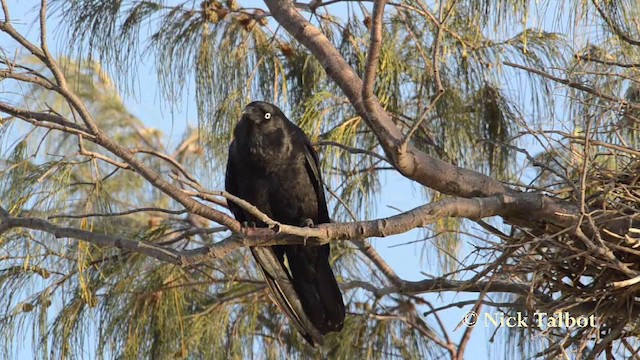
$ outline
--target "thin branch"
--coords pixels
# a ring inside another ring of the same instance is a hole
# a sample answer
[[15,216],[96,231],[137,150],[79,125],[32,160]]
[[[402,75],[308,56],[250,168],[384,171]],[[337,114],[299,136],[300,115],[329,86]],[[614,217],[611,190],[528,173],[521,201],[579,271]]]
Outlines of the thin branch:
[[52,58],[50,53],[49,53],[47,41],[47,33],[46,35],[47,29],[46,25],[47,5],[47,0],[41,0],[40,13],[39,17],[40,27],[40,39],[41,43],[40,47],[47,58]]
[[141,241],[133,241],[122,237],[107,235],[79,229],[58,226],[45,220],[36,218],[14,217],[10,216],[6,210],[2,209],[0,217],[1,222],[0,231],[4,232],[12,228],[23,228],[41,231],[48,233],[58,238],[68,238],[86,241],[99,246],[104,246],[128,250],[148,256],[166,262],[175,264],[179,264],[179,259],[178,252],[172,249],[159,247],[152,244]]
[[444,93],[444,87],[438,91],[435,97],[433,97],[431,102],[418,121],[416,121],[405,135],[401,141],[398,147],[401,151],[406,151],[407,146],[410,140],[414,133],[421,125],[424,121],[431,110],[435,105]]
[[454,5],[455,5],[455,1],[451,6],[447,14],[443,16],[442,12],[443,10],[443,0],[439,0],[439,16],[438,23],[436,27],[436,33],[433,46],[433,52],[432,63],[434,75],[436,86],[436,91],[438,95],[442,94],[445,90],[442,84],[440,74],[439,63],[440,45],[442,30],[443,22],[445,21]]
[[362,154],[371,156],[383,161],[388,162],[386,163],[393,164],[387,158],[375,152],[367,150],[357,148],[342,144],[335,141],[324,140],[314,143],[314,145],[321,146],[333,146],[338,147],[352,154]]
[[541,70],[526,66],[509,62],[503,62],[504,65],[524,70],[562,84],[575,89],[586,92],[601,98],[614,102],[619,103],[620,105],[636,109],[640,109],[640,104],[636,104],[632,102],[606,94],[600,92],[595,89],[568,79],[557,77]]
[[598,3],[598,0],[591,0],[594,6],[610,28],[616,35],[624,41],[632,45],[640,46],[640,40],[633,39],[614,22],[604,11]]
[[[583,61],[593,62],[598,63],[603,65],[614,66],[625,68],[640,68],[640,63],[622,63],[605,59],[595,58],[589,56],[581,55],[576,55],[576,58]],[[606,73],[605,75],[614,75],[616,74]]]
[[82,135],[79,135],[78,138],[79,154],[85,156],[101,160],[112,165],[126,170],[131,168],[128,164],[114,160],[108,157],[98,153],[86,150],[83,144],[83,139]]
[[0,70],[0,79],[13,79],[19,81],[40,85],[46,89],[50,90],[54,90],[58,87],[50,81],[44,77],[38,76],[37,74],[34,76],[30,76],[24,73],[18,73],[10,69],[11,70]]
[[[464,353],[471,336],[471,334],[475,328],[474,326],[467,326],[463,334],[459,343],[456,355],[456,359],[464,359]],[[473,309],[474,313],[479,313],[482,307],[483,303],[483,298],[485,295],[486,291],[482,292]]]
[[213,228],[202,228],[190,229],[183,232],[179,235],[175,237],[165,241],[156,244],[160,246],[164,246],[172,244],[195,235],[205,235],[222,232],[228,230],[224,227],[215,227]]
[[360,242],[353,242],[365,256],[370,259],[373,263],[386,277],[390,281],[392,285],[399,288],[403,286],[404,282],[379,254],[376,249],[371,246],[367,240]]
[[175,215],[185,214],[187,211],[183,209],[181,210],[172,210],[160,208],[150,207],[144,207],[121,212],[103,213],[99,213],[77,214],[60,214],[52,215],[47,217],[48,220],[59,218],[71,218],[75,219],[93,217],[112,217],[123,216],[141,212],[158,212]]
[[152,149],[134,148],[136,149],[131,149],[131,152],[136,153],[144,153],[152,155],[161,158],[169,163],[173,166],[189,180],[195,183],[198,183],[193,176],[189,174],[189,172],[179,163],[174,159],[168,155]]
[[2,0],[1,2],[3,11],[5,17],[4,22],[6,23],[11,23],[9,11],[6,2],[6,0]]

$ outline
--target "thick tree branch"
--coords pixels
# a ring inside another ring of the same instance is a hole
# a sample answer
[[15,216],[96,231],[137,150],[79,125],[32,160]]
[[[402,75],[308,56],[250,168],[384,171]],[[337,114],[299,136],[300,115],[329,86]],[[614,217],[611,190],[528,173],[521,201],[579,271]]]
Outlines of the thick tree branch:
[[[244,228],[214,245],[181,251],[148,243],[129,240],[119,237],[71,228],[59,226],[42,219],[34,218],[13,217],[5,210],[0,208],[1,231],[5,231],[12,228],[23,228],[47,232],[57,237],[64,237],[82,240],[101,246],[109,246],[141,253],[159,260],[183,266],[195,265],[213,259],[223,258],[231,252],[243,247],[294,244],[321,245],[331,241],[360,240],[370,237],[384,237],[403,233],[413,228],[426,226],[444,217],[460,217],[476,219],[497,215],[503,215],[514,212],[534,212],[544,205],[541,195],[530,194],[526,199],[502,195],[486,198],[453,198],[425,205],[395,216],[375,220],[350,223],[339,223],[321,224],[314,228],[298,227],[276,223],[272,228]],[[398,278],[394,285],[410,293],[422,291],[428,283],[420,282],[415,284],[406,282],[400,283]]]
[[[530,294],[531,290],[531,285],[524,283],[517,283],[510,281],[475,281],[453,280],[442,278],[436,278],[417,281],[402,281],[401,286],[391,286],[379,288],[367,282],[359,281],[351,281],[341,286],[344,288],[360,287],[372,293],[377,297],[399,293],[407,295],[415,295],[434,292],[453,291],[459,292],[480,293],[498,292],[525,295]],[[475,300],[470,303],[474,304],[478,301]]]
[[[166,262],[182,266],[191,266],[212,258],[221,258],[240,248],[250,246],[271,246],[277,244],[291,244],[292,236],[277,236],[270,240],[265,241],[263,236],[255,237],[249,234],[244,238],[232,235],[223,241],[206,248],[206,253],[201,249],[179,251],[171,248],[143,241],[134,241],[122,237],[92,232],[79,229],[59,226],[42,219],[32,218],[13,217],[4,209],[0,207],[0,232],[5,232],[14,228],[21,228],[46,232],[58,238],[70,238],[89,242],[98,246],[106,246],[134,252]],[[396,293],[400,293],[410,295],[430,292],[451,291],[474,292],[502,292],[526,295],[531,291],[529,285],[505,281],[466,281],[452,280],[441,278],[418,281],[405,281],[398,278],[393,285],[383,288],[378,288],[368,283],[356,281],[345,284],[342,288],[361,287],[372,292],[378,297]],[[333,228],[339,229],[352,224],[325,224],[321,225],[329,230]],[[444,201],[436,204],[448,207],[455,202]],[[469,199],[455,199],[465,204]],[[450,208],[449,212],[456,212],[455,208]],[[448,213],[443,209],[442,217]],[[375,221],[386,221],[386,219],[380,219]],[[298,238],[296,242],[305,241]],[[476,213],[482,210],[474,209]],[[429,221],[436,221],[435,217]]]
[[220,258],[236,248],[250,246],[267,246],[298,243],[309,245],[322,245],[331,241],[360,240],[371,237],[385,237],[402,233],[418,227],[423,227],[445,217],[461,217],[475,219],[499,215],[505,215],[513,213],[532,213],[538,211],[545,206],[544,196],[537,194],[522,194],[527,196],[514,197],[507,195],[499,195],[494,197],[465,199],[466,198],[453,198],[421,206],[407,212],[386,218],[349,223],[340,223],[320,224],[313,228],[299,227],[276,223],[270,228],[244,228],[241,234],[234,235],[212,246],[195,249],[188,252],[190,258],[185,260],[187,264],[202,262],[212,258]]
[[[304,46],[318,59],[330,78],[332,78],[350,100],[358,114],[364,119],[376,135],[387,156],[401,173],[407,177],[433,189],[444,193],[467,198],[493,196],[499,194],[509,194],[520,196],[517,192],[501,182],[479,173],[452,165],[430,156],[407,143],[406,150],[397,147],[402,143],[403,136],[373,94],[366,104],[363,98],[363,82],[322,32],[302,17],[290,0],[265,0],[266,3],[275,19],[298,41]],[[550,207],[536,214],[536,220],[547,221],[565,226],[572,223],[568,217],[559,214],[577,214],[575,205],[548,198],[544,201]],[[531,213],[522,219],[531,222]]]

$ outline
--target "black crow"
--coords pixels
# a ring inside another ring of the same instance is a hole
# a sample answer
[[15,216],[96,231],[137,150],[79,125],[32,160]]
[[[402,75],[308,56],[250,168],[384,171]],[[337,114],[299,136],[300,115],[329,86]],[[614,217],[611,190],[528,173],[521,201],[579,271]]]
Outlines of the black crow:
[[[264,102],[252,102],[246,106],[239,121],[234,130],[234,139],[229,148],[225,187],[228,192],[252,204],[272,219],[284,224],[300,226],[330,222],[317,155],[305,133],[289,120],[277,106]],[[326,244],[321,246],[288,245],[250,248],[263,274],[275,302],[289,318],[297,329],[310,344],[322,343],[322,336],[329,332],[342,330],[345,313],[345,309],[341,293],[329,263],[330,246]],[[258,226],[266,225],[229,200],[229,207],[237,220],[243,223]]]

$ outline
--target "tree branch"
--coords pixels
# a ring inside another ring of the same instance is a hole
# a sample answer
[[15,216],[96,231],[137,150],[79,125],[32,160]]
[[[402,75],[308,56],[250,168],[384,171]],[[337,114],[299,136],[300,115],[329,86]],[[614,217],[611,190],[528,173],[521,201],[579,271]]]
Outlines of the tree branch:
[[378,63],[382,42],[382,22],[386,0],[378,0],[374,2],[373,11],[373,16],[371,28],[370,44],[365,67],[364,78],[362,89],[362,97],[364,104],[366,110],[374,110],[374,108],[369,106],[368,105],[371,100],[375,101],[373,92],[374,88]]
[[[47,232],[57,237],[64,237],[82,240],[101,246],[109,246],[134,251],[164,261],[183,266],[195,265],[209,260],[223,258],[231,252],[244,247],[292,244],[321,245],[333,241],[360,240],[370,237],[385,237],[402,233],[414,228],[426,226],[444,217],[462,217],[475,219],[514,212],[535,212],[544,204],[541,200],[542,195],[530,194],[526,200],[504,195],[486,198],[453,198],[425,205],[395,216],[375,220],[350,223],[337,223],[321,224],[314,228],[301,227],[279,224],[273,228],[244,228],[240,231],[215,244],[194,249],[180,251],[143,242],[132,241],[119,237],[55,225],[45,220],[37,218],[12,217],[6,210],[0,208],[1,231],[5,231],[12,228],[23,228]],[[433,284],[431,279],[421,282],[400,282],[399,278],[392,276],[395,287],[407,293],[417,293],[427,291]]]
[[[493,196],[499,194],[521,195],[506,185],[485,175],[449,164],[439,159],[432,157],[408,144],[406,150],[397,148],[402,141],[403,135],[373,95],[365,107],[363,96],[363,82],[322,32],[303,17],[289,0],[264,0],[275,20],[318,59],[330,78],[334,80],[346,95],[357,112],[366,122],[376,135],[383,149],[398,171],[407,177],[442,193],[469,198]],[[550,222],[556,224],[571,225],[570,219],[561,214],[576,214],[577,210],[576,205],[550,198],[546,198],[547,209],[536,214],[536,220]],[[530,213],[520,220],[530,224],[532,219]]]
[[13,217],[3,208],[0,212],[0,232],[5,232],[10,229],[15,228],[22,228],[41,231],[48,233],[58,238],[68,238],[82,240],[100,246],[105,246],[127,250],[142,254],[162,261],[175,264],[179,264],[179,252],[175,250],[156,246],[147,242],[130,240],[120,237],[97,233],[74,228],[64,227],[59,226],[45,220],[37,218]]
[[[52,128],[62,131],[75,134],[80,134],[88,139],[93,140],[95,137],[88,132],[89,130],[82,126],[67,120],[59,115],[51,113],[31,111],[29,110],[15,107],[6,103],[0,102],[0,112],[5,113],[29,122],[36,126],[47,127],[43,122],[55,124],[60,126],[49,127]],[[35,120],[39,123],[36,123],[29,120]]]

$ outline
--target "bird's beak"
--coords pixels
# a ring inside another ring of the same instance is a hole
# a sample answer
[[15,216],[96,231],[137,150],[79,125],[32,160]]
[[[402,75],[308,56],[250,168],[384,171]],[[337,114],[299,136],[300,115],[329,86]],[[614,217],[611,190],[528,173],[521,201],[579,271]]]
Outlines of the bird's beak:
[[258,109],[252,106],[247,106],[243,109],[242,113],[242,117],[245,117],[253,120],[255,119],[259,119],[259,114],[260,116]]

